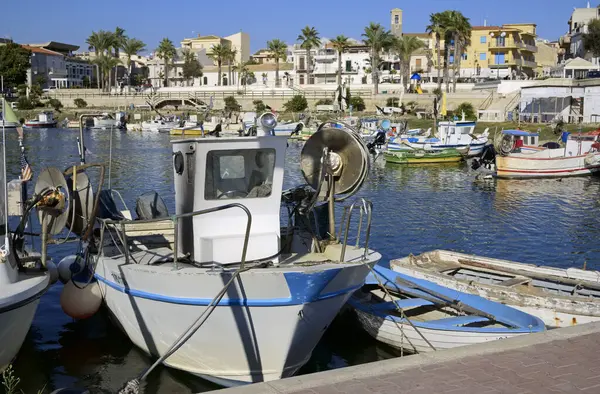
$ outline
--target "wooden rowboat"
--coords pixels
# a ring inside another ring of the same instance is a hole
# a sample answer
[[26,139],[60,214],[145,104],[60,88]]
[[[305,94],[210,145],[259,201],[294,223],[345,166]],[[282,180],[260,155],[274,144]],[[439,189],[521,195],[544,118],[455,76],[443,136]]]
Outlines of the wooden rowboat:
[[447,149],[443,150],[416,150],[394,151],[389,151],[384,153],[385,162],[397,164],[419,164],[446,163],[459,162],[465,159],[465,155],[460,150],[454,149]]
[[600,320],[600,272],[570,268],[566,269],[532,265],[441,250],[437,250],[416,256],[411,255],[407,257],[391,261],[390,266],[396,272],[433,282],[452,289],[481,296],[487,299],[505,304],[538,317],[549,327],[562,327],[591,322]]
[[428,281],[411,277],[376,265],[373,272],[368,276],[364,286],[353,294],[348,303],[356,313],[360,324],[373,338],[396,348],[401,348],[411,352],[427,352],[507,338],[528,333],[544,331],[545,327],[542,321],[536,317],[507,306],[487,300],[481,297],[452,290]]

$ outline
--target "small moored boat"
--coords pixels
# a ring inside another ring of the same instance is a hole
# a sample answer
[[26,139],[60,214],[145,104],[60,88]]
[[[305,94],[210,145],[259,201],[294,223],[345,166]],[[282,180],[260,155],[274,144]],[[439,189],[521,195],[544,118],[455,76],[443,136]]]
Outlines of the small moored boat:
[[29,128],[56,128],[58,121],[53,117],[53,113],[50,111],[45,111],[38,114],[38,119],[34,120],[27,120],[24,125]]
[[541,318],[548,327],[561,327],[596,321],[600,320],[600,272],[570,268],[566,269],[528,264],[464,254],[450,251],[437,250],[416,256],[411,255],[402,259],[392,260],[390,264],[392,269],[399,273],[434,282],[442,286],[483,297],[493,301],[500,302]]
[[384,158],[386,162],[397,164],[423,164],[446,163],[453,163],[462,161],[465,157],[467,148],[466,150],[451,149],[439,150],[413,150],[388,152],[384,152]]
[[361,289],[354,293],[348,304],[354,309],[363,328],[375,339],[391,346],[413,352],[427,352],[508,338],[516,336],[546,330],[543,322],[538,318],[507,306],[487,300],[481,297],[449,289],[428,281],[411,277],[376,265]]
[[565,147],[560,149],[544,149],[534,153],[511,153],[507,155],[496,155],[497,178],[534,178],[575,176],[588,175],[600,171],[600,129],[589,133],[569,134]]

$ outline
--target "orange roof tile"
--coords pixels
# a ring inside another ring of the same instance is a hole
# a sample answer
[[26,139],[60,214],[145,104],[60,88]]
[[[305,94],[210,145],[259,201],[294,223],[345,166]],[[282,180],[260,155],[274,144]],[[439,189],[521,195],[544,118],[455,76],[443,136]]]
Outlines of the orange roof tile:
[[41,53],[49,55],[63,56],[63,54],[38,47],[34,47],[27,45],[20,45],[24,48],[29,50],[34,53]]

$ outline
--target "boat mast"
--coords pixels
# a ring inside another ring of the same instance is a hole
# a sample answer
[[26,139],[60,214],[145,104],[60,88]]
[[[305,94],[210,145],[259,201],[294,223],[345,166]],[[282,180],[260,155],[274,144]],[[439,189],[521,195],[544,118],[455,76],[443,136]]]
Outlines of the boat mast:
[[3,209],[4,217],[4,247],[3,254],[7,255],[10,251],[9,247],[8,230],[8,194],[7,185],[6,178],[7,180],[6,157],[6,143],[5,122],[6,124],[5,115],[5,104],[4,93],[3,76],[0,76],[0,87],[2,94],[2,150],[3,174],[2,185],[4,193],[3,197],[4,199]]

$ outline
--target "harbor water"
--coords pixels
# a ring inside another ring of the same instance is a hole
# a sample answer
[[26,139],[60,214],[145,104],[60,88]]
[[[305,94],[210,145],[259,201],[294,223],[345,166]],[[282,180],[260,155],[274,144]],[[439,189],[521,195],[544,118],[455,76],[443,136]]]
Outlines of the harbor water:
[[[600,269],[600,179],[591,177],[538,180],[498,180],[479,183],[474,181],[476,175],[467,164],[436,165],[415,167],[386,165],[381,157],[373,166],[368,180],[359,195],[373,201],[374,213],[370,247],[382,253],[384,266],[393,258],[435,249],[446,249],[523,262],[561,267]],[[74,321],[61,312],[60,302],[61,284],[56,284],[43,296],[31,329],[14,365],[15,371],[22,381],[19,386],[25,393],[36,392],[44,387],[47,392],[62,387],[84,387],[95,393],[112,393],[149,366],[152,359],[134,347],[127,338],[110,320],[105,309],[89,320]],[[145,192],[155,190],[163,197],[172,213],[174,208],[172,157],[169,135],[118,131],[86,131],[87,161],[91,163],[108,161],[111,134],[113,147],[110,179],[111,187],[121,192],[129,208],[134,210],[136,197]],[[399,356],[393,349],[377,343],[358,329],[350,314],[344,313],[332,324],[301,373],[308,373]],[[79,162],[76,142],[77,132],[73,130],[26,130],[26,153],[36,176],[44,167],[53,166],[63,169]],[[159,368],[153,372],[145,386],[145,393],[188,393],[214,390],[218,387],[194,376],[168,368]],[[285,184],[289,187],[303,181],[299,168],[301,143],[290,142],[287,157]],[[7,137],[9,172],[14,178],[19,172],[19,155],[15,131],[10,131]],[[76,250],[74,243],[49,248],[55,262]]]

